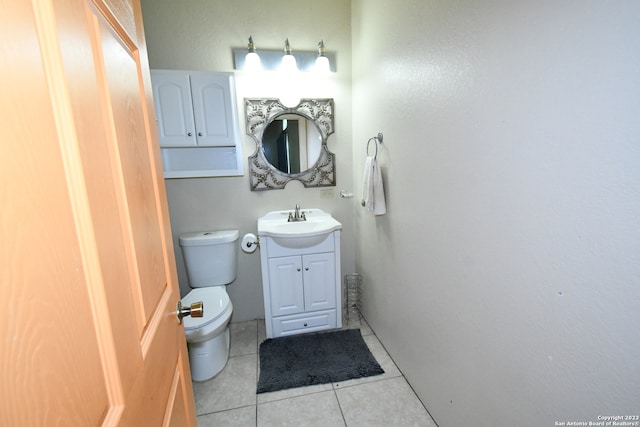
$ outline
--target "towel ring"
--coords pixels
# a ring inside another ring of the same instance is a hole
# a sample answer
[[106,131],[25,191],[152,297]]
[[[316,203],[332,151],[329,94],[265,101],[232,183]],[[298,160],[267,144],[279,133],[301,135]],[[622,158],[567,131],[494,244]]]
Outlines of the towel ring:
[[382,144],[383,139],[383,135],[382,133],[378,133],[378,135],[370,138],[367,143],[367,148],[366,152],[368,157],[369,155],[369,150],[370,142],[373,140],[375,144],[375,152],[374,159],[377,159],[378,149],[378,144]]
[[370,156],[369,151],[370,142],[373,140],[375,145],[375,152],[374,159],[377,158],[378,150],[377,138],[373,137],[369,139],[367,143],[367,156]]

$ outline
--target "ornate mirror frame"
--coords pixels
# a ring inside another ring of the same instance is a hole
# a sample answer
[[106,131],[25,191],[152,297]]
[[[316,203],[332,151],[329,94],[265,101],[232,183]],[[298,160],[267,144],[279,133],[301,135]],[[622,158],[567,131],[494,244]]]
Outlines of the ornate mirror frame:
[[[248,158],[249,162],[250,187],[252,191],[276,189],[283,189],[288,182],[294,180],[301,181],[305,187],[336,186],[335,155],[328,150],[327,145],[328,136],[334,133],[334,103],[332,98],[320,99],[301,99],[299,104],[292,108],[287,107],[281,103],[279,99],[251,99],[245,98],[245,110],[247,134],[253,138],[256,144],[256,151]],[[320,155],[315,164],[308,169],[296,174],[287,174],[277,169],[267,161],[263,150],[262,141],[264,131],[271,122],[278,117],[287,114],[294,114],[299,115],[313,122],[318,129],[321,139]]]

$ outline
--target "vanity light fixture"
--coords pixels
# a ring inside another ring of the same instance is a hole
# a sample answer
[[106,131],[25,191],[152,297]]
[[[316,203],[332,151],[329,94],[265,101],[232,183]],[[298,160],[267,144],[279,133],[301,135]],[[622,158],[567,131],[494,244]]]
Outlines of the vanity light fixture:
[[282,49],[256,49],[252,37],[249,37],[249,42],[247,46],[243,48],[232,48],[234,63],[234,69],[239,70],[250,70],[279,71],[284,69],[283,64],[283,60],[287,65],[284,67],[291,67],[288,69],[304,72],[311,72],[322,75],[336,71],[336,56],[335,52],[327,52],[324,47],[324,42],[322,39],[318,44],[316,50],[304,51],[297,50],[293,53],[288,38],[285,42],[284,57]]
[[248,51],[245,57],[245,62],[244,69],[248,71],[257,71],[262,69],[260,57],[257,53],[253,41],[252,36],[249,37],[249,42],[247,47]]
[[293,72],[298,71],[296,58],[292,55],[291,50],[290,44],[288,38],[287,38],[285,42],[284,54],[282,57],[281,70],[285,72]]
[[318,44],[318,55],[316,59],[315,66],[315,71],[322,73],[330,73],[330,64],[329,60],[325,54],[325,50],[324,41],[320,40]]

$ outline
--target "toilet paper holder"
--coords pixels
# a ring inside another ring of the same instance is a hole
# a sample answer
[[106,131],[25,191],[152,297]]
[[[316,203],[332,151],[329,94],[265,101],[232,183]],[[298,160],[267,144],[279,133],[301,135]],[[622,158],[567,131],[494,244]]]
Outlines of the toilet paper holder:
[[248,233],[243,236],[241,246],[242,251],[249,254],[255,252],[260,246],[260,237],[252,233]]
[[245,246],[248,248],[250,248],[254,245],[256,245],[259,249],[260,245],[260,239],[258,235],[255,240],[256,241],[251,241],[245,242]]

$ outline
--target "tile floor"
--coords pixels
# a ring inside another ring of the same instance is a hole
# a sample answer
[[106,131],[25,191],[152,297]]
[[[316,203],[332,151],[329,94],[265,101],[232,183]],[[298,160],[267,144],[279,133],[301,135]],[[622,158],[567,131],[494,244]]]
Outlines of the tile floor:
[[268,393],[256,394],[259,364],[258,346],[265,338],[264,320],[231,323],[231,341],[230,358],[224,370],[212,380],[200,383],[193,383],[199,427],[225,426],[257,427],[278,426],[332,427],[343,426],[351,427],[362,426],[436,426],[426,410],[368,325],[364,321],[351,327],[360,327],[365,342],[385,372],[381,375],[342,382],[310,386]]

